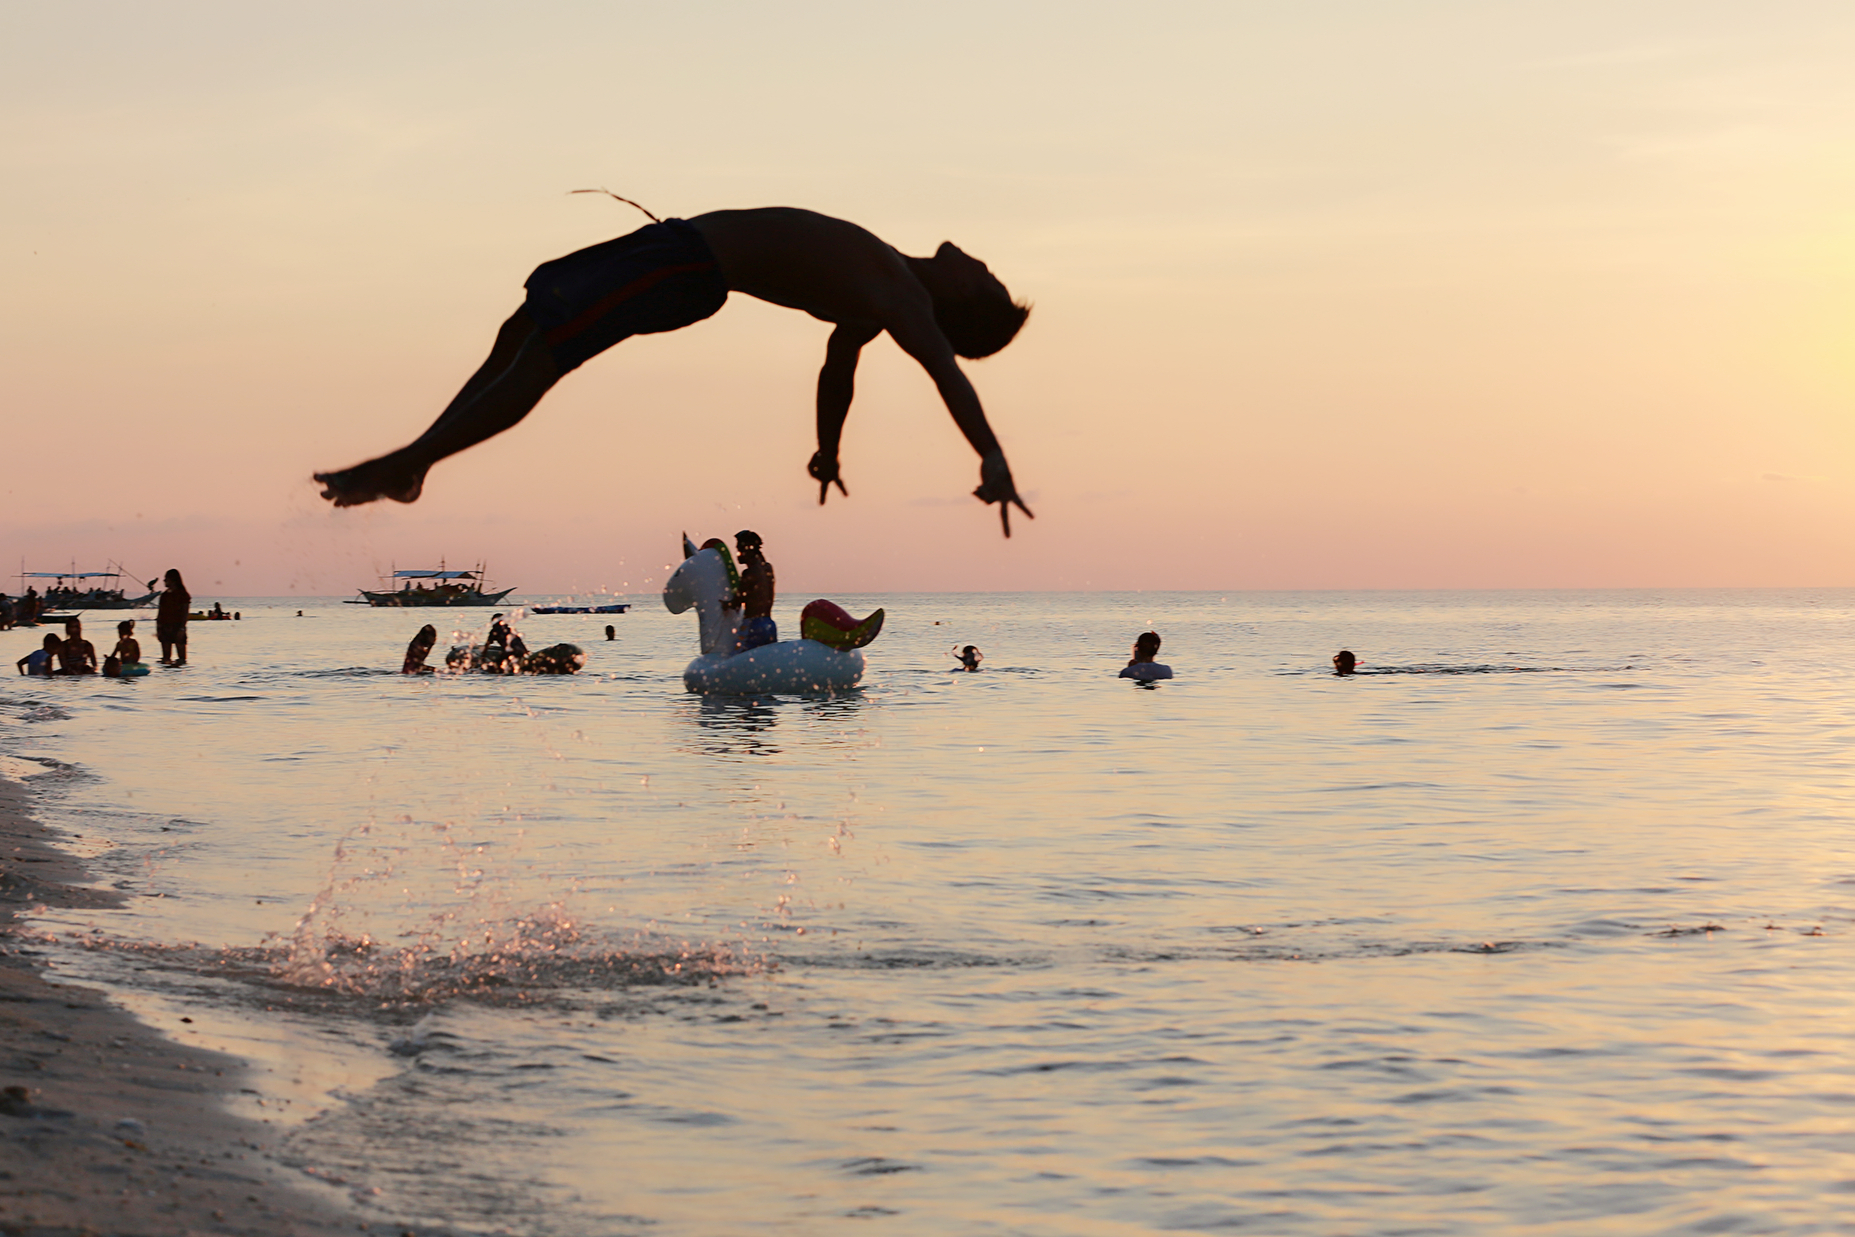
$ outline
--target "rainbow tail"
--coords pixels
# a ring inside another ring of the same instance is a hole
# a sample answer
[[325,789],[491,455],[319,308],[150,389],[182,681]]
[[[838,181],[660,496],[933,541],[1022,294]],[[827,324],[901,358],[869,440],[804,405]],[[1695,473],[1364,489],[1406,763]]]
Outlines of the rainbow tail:
[[871,643],[881,631],[886,613],[880,608],[860,622],[839,606],[829,600],[817,599],[804,606],[801,618],[801,637],[844,651],[861,648]]

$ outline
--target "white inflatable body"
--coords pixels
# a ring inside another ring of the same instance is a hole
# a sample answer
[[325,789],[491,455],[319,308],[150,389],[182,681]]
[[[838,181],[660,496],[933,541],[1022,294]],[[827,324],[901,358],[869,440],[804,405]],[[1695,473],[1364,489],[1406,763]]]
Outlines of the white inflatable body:
[[705,694],[742,695],[841,691],[857,685],[866,665],[862,650],[839,651],[809,639],[773,642],[732,656],[703,654],[687,665],[683,677],[687,691]]
[[684,670],[685,688],[692,693],[736,695],[831,692],[856,687],[866,666],[862,650],[841,651],[810,639],[780,641],[732,655],[742,612],[723,605],[732,590],[732,563],[713,547],[692,553],[666,583],[662,595],[668,611],[681,614],[694,607],[698,616],[701,652]]

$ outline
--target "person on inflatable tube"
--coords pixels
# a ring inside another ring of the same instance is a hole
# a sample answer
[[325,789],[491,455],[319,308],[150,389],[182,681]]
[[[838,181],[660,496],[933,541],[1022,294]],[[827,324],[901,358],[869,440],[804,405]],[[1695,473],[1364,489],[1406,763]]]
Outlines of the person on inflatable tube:
[[739,567],[738,581],[731,607],[741,609],[743,617],[734,651],[743,652],[778,641],[778,627],[771,614],[776,594],[776,579],[774,570],[762,551],[762,537],[752,530],[741,530],[736,537]]

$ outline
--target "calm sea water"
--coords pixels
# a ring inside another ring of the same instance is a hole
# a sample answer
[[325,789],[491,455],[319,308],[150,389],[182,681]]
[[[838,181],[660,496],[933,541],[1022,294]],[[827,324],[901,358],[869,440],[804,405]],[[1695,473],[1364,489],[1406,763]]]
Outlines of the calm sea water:
[[[194,626],[193,665],[129,682],[12,681],[0,697],[0,744],[124,908],[41,916],[55,961],[181,1037],[246,1053],[258,1068],[241,1108],[274,1124],[283,1157],[389,1216],[509,1234],[918,1233],[1610,1234],[1855,1232],[1855,854],[1850,591],[1786,592],[900,596],[838,598],[854,611],[889,608],[863,690],[833,699],[700,700],[680,688],[696,627],[646,597],[625,617],[524,617],[529,645],[575,640],[591,655],[577,679],[403,678],[391,672],[421,618],[318,601],[239,602],[243,622]],[[1134,635],[1153,626],[1178,677],[1151,690],[1114,678]],[[952,674],[951,648],[984,649],[981,674]],[[1327,661],[1345,646],[1364,672],[1337,679]],[[38,633],[10,632],[0,654],[22,656]]]

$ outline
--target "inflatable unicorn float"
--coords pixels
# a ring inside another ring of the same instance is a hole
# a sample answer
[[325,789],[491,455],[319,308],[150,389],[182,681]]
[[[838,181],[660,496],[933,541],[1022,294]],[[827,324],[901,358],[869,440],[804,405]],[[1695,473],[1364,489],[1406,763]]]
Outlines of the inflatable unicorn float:
[[683,542],[685,560],[665,583],[662,597],[669,612],[680,614],[695,608],[699,622],[700,654],[684,670],[685,689],[693,693],[731,695],[832,692],[857,686],[866,664],[862,649],[878,636],[886,614],[881,608],[860,621],[829,600],[817,599],[803,607],[799,640],[777,641],[737,652],[743,612],[735,603],[741,579],[726,542],[711,538],[698,549],[685,535]]

